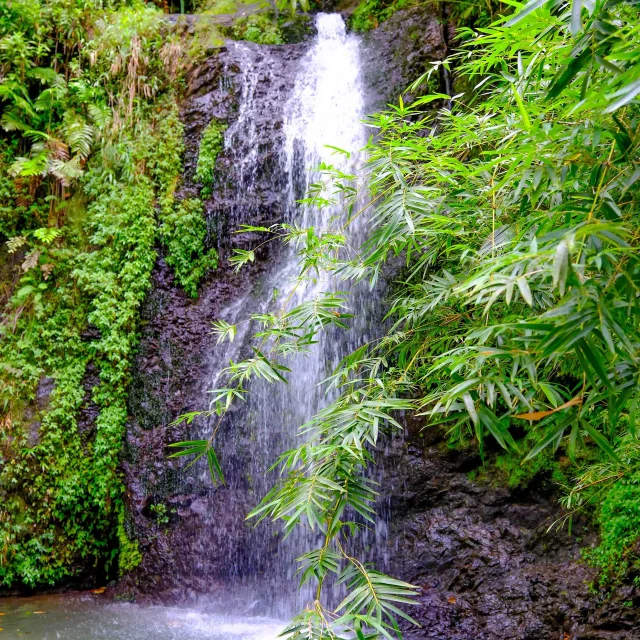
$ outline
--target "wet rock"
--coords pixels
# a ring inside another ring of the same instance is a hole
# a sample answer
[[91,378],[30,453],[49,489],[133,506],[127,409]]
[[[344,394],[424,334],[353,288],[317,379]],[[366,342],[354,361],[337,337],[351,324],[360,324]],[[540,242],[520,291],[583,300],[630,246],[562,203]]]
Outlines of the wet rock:
[[49,403],[50,396],[55,386],[55,382],[52,377],[42,376],[39,381],[36,391],[36,398],[37,408],[41,410],[47,407]]
[[40,439],[40,432],[41,422],[37,421],[29,423],[28,437],[27,435],[28,442],[31,447],[35,446],[39,443]]
[[79,431],[83,437],[85,446],[95,433],[95,424],[100,412],[100,406],[93,401],[93,390],[100,386],[100,379],[98,370],[93,362],[89,362],[87,368],[83,382],[84,395],[82,404],[79,409],[77,422]]
[[368,62],[364,71],[365,79],[368,89],[368,107],[370,111],[385,108],[388,103],[397,101],[398,96],[404,93],[409,86],[430,68],[430,62],[444,59],[448,53],[442,19],[433,5],[425,4],[397,12],[378,28],[364,35],[364,57]]
[[[212,487],[205,464],[185,469],[184,460],[167,460],[169,443],[200,436],[207,423],[175,426],[171,423],[184,412],[207,409],[206,390],[212,386],[214,373],[226,365],[224,345],[219,345],[211,330],[213,321],[230,308],[242,309],[242,301],[254,291],[272,257],[267,249],[258,254],[256,262],[236,274],[227,260],[233,248],[255,246],[253,234],[235,234],[241,224],[268,225],[284,220],[287,193],[281,167],[283,107],[292,88],[297,63],[306,45],[271,47],[231,42],[191,73],[182,113],[186,138],[185,173],[177,197],[199,196],[199,186],[193,182],[201,134],[213,117],[227,126],[228,147],[218,156],[214,194],[205,201],[210,243],[220,253],[220,267],[201,283],[198,299],[189,299],[174,281],[172,271],[160,256],[153,274],[153,289],[142,311],[142,335],[129,398],[130,415],[124,468],[128,490],[128,507],[145,560],[137,571],[120,583],[117,590],[183,601],[188,592],[214,591],[217,577],[226,574],[231,563],[241,566],[251,530],[243,520],[256,499],[248,491],[246,478],[219,488]],[[243,434],[220,434],[229,442],[223,458],[232,466],[243,467],[241,457],[251,455],[251,440]],[[164,502],[176,511],[168,526],[160,527],[147,508],[151,495],[154,503]],[[250,126],[239,126],[238,120],[251,117]]]
[[[391,526],[388,541],[391,573],[422,587],[419,604],[409,612],[423,627],[418,631],[407,626],[407,639],[427,638],[435,640],[536,640],[616,637],[625,640],[640,638],[640,620],[636,608],[629,606],[640,594],[637,588],[630,585],[605,599],[603,594],[594,595],[589,587],[595,573],[581,560],[580,545],[596,541],[581,520],[574,524],[574,538],[562,530],[548,531],[550,525],[562,515],[555,495],[532,491],[521,492],[475,484],[468,479],[465,460],[469,454],[449,450],[443,443],[432,438],[431,442],[423,446],[409,434],[409,441],[394,441],[384,461],[386,497],[391,503]],[[615,635],[607,635],[610,624],[615,628]]]

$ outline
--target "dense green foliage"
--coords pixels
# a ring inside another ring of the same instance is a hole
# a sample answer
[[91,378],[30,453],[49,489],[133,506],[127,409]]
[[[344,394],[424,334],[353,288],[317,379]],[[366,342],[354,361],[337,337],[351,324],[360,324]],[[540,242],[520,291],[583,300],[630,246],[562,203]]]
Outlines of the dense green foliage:
[[232,34],[235,39],[244,40],[261,44],[274,45],[283,44],[284,40],[283,36],[279,28],[278,23],[265,14],[253,14],[239,20],[233,25]]
[[392,16],[396,11],[406,8],[414,4],[413,0],[364,0],[357,5],[350,19],[350,25],[353,30],[359,32],[366,32],[378,27],[382,23]]
[[[430,7],[434,15],[438,15],[443,24],[448,24],[454,27],[471,27],[476,28],[489,26],[499,14],[503,14],[508,5],[502,3],[498,0],[458,0],[454,2],[433,2]],[[360,0],[349,18],[350,27],[357,32],[367,32],[379,26],[400,10],[422,5],[416,0]]]
[[[639,365],[638,261],[640,34],[637,6],[630,2],[563,3],[536,1],[513,24],[485,26],[491,15],[466,2],[457,14],[472,20],[481,33],[462,30],[462,50],[450,63],[472,88],[436,114],[428,107],[449,97],[431,94],[371,118],[379,136],[369,147],[369,205],[358,211],[361,193],[327,230],[284,225],[270,231],[297,247],[300,257],[299,286],[323,273],[353,282],[369,279],[374,285],[386,263],[400,256],[406,263],[390,304],[389,334],[349,355],[327,381],[338,397],[302,428],[305,443],[281,457],[282,478],[252,515],[323,531],[324,544],[300,558],[302,580],[317,582],[317,600],[290,625],[295,638],[390,637],[417,589],[362,564],[348,552],[354,531],[371,518],[376,491],[366,473],[382,435],[399,428],[398,411],[414,411],[432,426],[446,425],[452,445],[477,446],[482,455],[500,450],[495,463],[512,485],[522,485],[541,472],[566,486],[566,512],[588,507],[602,534],[601,544],[585,554],[607,580],[623,580],[639,562],[635,555],[640,529],[640,453],[637,436]],[[136,543],[129,538],[118,464],[127,416],[126,394],[137,337],[139,307],[147,292],[159,242],[180,284],[193,297],[204,274],[217,265],[199,198],[177,199],[184,149],[177,105],[182,44],[166,31],[154,7],[114,0],[10,0],[0,5],[0,233],[7,242],[2,265],[14,272],[1,326],[0,583],[35,585],[56,583],[92,563],[130,571],[142,559]],[[227,387],[216,390],[214,411],[222,420],[233,402],[244,397],[249,378],[286,381],[288,355],[306,350],[319,331],[348,324],[348,296],[330,293],[295,307],[255,317],[261,328],[253,358],[229,365]],[[196,174],[205,198],[214,186],[215,161],[222,148],[223,127],[214,120],[202,136]],[[236,22],[234,36],[267,45],[283,42],[277,23],[262,15]],[[354,12],[352,27],[368,31],[406,4],[367,0]],[[323,167],[323,184],[316,185],[306,204],[322,206],[337,193],[350,193],[353,179]],[[206,455],[213,478],[223,482],[223,467],[215,455],[215,431],[209,440],[181,444],[179,455]],[[334,611],[327,607],[322,587],[330,574],[347,585],[347,596]],[[354,253],[348,227],[355,216],[369,216],[371,235]],[[220,337],[234,338],[235,327],[219,322]],[[430,84],[427,75],[412,86],[413,95]],[[247,250],[234,257],[239,266],[254,256]],[[159,524],[168,520],[160,504],[154,510]]]
[[217,267],[218,261],[217,251],[213,248],[206,250],[205,246],[207,230],[202,200],[195,199],[185,199],[175,204],[172,212],[163,216],[163,221],[160,231],[162,237],[168,248],[167,263],[174,268],[177,280],[189,295],[197,297],[198,285],[202,278],[208,271]]
[[[53,584],[92,564],[114,571],[116,557],[121,571],[132,568],[141,559],[136,543],[127,538],[122,483],[118,467],[127,416],[126,398],[132,358],[136,346],[139,309],[149,287],[158,238],[166,243],[169,262],[175,266],[178,279],[193,296],[204,269],[215,266],[215,255],[204,252],[205,223],[200,205],[172,202],[182,168],[182,128],[176,113],[182,43],[167,31],[157,9],[139,2],[55,0],[23,0],[2,3],[0,10],[0,99],[2,106],[0,149],[0,233],[9,241],[2,260],[16,285],[8,293],[1,332],[2,400],[0,490],[0,584]],[[189,234],[177,227],[189,223]]]
[[195,176],[195,180],[203,186],[202,195],[206,195],[210,194],[214,182],[215,166],[219,153],[224,149],[224,132],[227,127],[213,119],[205,129],[201,137],[197,164]]
[[590,562],[602,571],[602,577],[609,582],[625,578],[632,567],[638,564],[637,546],[640,535],[640,475],[636,471],[617,478],[607,486],[598,506],[597,517],[601,539],[597,548],[585,550],[585,555]]
[[[446,426],[452,445],[476,446],[484,457],[491,450],[504,450],[503,467],[517,485],[512,461],[533,472],[548,468],[558,480],[575,477],[565,497],[569,512],[591,502],[602,531],[602,545],[587,554],[609,577],[620,578],[635,561],[632,552],[639,534],[637,407],[640,388],[639,213],[640,24],[635,3],[604,0],[589,4],[536,0],[505,25],[506,18],[477,32],[462,30],[460,52],[450,62],[474,88],[435,114],[427,106],[448,96],[430,94],[371,118],[380,135],[368,146],[369,204],[358,210],[358,193],[341,219],[322,229],[283,225],[268,231],[298,247],[300,270],[294,289],[324,274],[355,282],[368,279],[374,287],[386,263],[401,256],[406,263],[390,304],[388,334],[348,355],[326,382],[338,397],[300,429],[305,442],[280,457],[281,478],[252,515],[284,521],[285,530],[305,525],[324,532],[325,544],[300,558],[302,579],[317,582],[317,599],[291,624],[292,638],[343,638],[349,628],[358,638],[394,635],[396,616],[406,616],[395,604],[410,602],[413,589],[365,566],[347,552],[357,520],[369,521],[375,495],[365,470],[382,433],[401,427],[394,417],[399,410],[413,410],[428,426]],[[306,350],[320,330],[348,322],[347,297],[329,293],[289,309],[290,294],[279,312],[253,316],[260,325],[254,357],[228,366],[228,387],[214,391],[220,421],[234,401],[245,397],[247,379],[286,381],[288,354]],[[313,187],[306,204],[322,206],[339,194],[349,193],[355,179],[323,166],[323,181]],[[330,573],[348,585],[348,596],[334,611],[326,609],[322,586]],[[213,476],[222,479],[222,468],[214,454],[215,430],[209,440],[181,444],[183,454],[208,455]],[[371,234],[355,252],[349,230],[351,220],[368,214]],[[219,337],[233,339],[235,327],[219,321]],[[239,267],[253,256],[244,250],[234,258]],[[410,87],[415,94],[438,67]],[[562,472],[556,461],[560,455],[573,467]]]

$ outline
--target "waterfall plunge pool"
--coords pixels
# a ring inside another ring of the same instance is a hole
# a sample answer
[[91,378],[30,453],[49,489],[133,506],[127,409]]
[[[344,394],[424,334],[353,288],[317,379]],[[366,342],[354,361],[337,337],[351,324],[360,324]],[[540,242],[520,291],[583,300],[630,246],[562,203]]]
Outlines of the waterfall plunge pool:
[[257,617],[241,613],[220,613],[220,607],[185,608],[174,606],[147,606],[123,602],[115,602],[103,597],[89,593],[80,593],[71,595],[54,595],[19,598],[0,598],[0,640],[13,640],[19,638],[31,640],[275,640],[286,623],[271,618]]

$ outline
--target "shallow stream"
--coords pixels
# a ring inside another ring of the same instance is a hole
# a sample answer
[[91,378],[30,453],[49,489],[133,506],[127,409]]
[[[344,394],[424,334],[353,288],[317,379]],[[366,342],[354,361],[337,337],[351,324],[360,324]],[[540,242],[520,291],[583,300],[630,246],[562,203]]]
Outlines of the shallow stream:
[[284,622],[268,618],[239,614],[229,615],[212,605],[202,605],[197,609],[163,606],[146,606],[124,602],[114,602],[103,596],[90,593],[80,593],[71,595],[53,595],[24,598],[3,598],[0,602],[0,640],[13,640],[19,638],[34,640],[275,640],[284,626]]

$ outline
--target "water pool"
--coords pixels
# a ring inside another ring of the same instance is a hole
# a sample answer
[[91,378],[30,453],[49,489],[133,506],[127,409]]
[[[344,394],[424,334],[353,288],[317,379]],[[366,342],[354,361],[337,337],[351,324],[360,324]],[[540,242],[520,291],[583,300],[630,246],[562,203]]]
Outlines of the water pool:
[[284,626],[283,621],[240,613],[232,614],[221,613],[219,609],[203,607],[196,609],[166,606],[145,606],[132,603],[118,603],[101,596],[85,593],[70,595],[53,595],[23,598],[0,598],[0,640],[23,638],[31,640],[275,640]]

